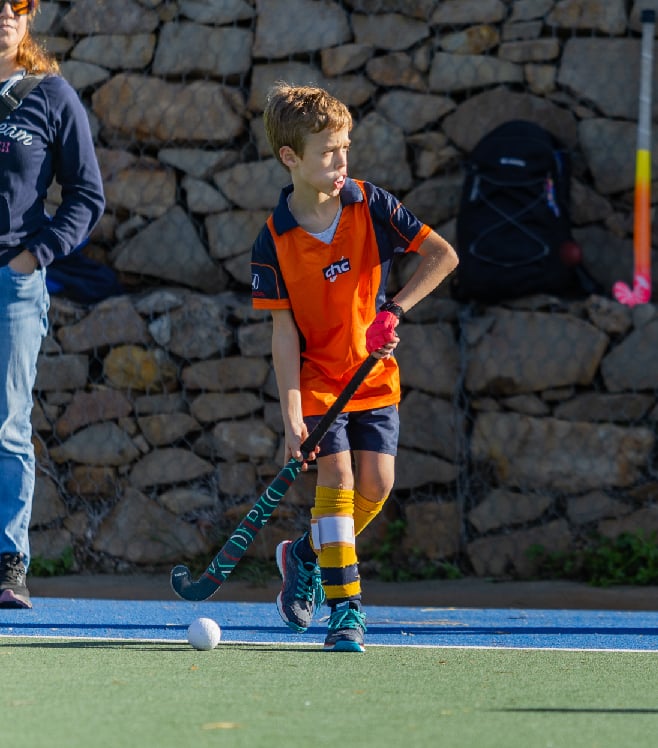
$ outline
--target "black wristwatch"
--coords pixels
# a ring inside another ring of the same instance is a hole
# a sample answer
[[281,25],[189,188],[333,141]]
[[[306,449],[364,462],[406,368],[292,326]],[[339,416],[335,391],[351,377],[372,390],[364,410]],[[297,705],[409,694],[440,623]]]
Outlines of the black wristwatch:
[[390,300],[384,303],[380,308],[380,311],[384,311],[393,313],[399,320],[403,313],[403,308],[394,302],[395,301]]

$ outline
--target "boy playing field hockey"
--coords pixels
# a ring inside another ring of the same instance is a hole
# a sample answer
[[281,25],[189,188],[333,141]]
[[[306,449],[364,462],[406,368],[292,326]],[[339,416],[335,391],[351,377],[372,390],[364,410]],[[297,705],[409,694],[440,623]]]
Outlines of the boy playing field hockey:
[[[320,88],[277,83],[269,93],[264,114],[266,134],[274,155],[289,172],[293,183],[282,190],[279,203],[261,231],[252,249],[252,296],[254,308],[271,310],[273,321],[272,353],[285,431],[285,458],[304,459],[299,447],[369,353],[380,359],[309,459],[317,460],[317,485],[310,530],[295,541],[283,541],[276,549],[276,560],[284,582],[276,603],[282,619],[296,632],[306,631],[318,606],[326,599],[331,611],[324,650],[364,652],[365,615],[361,608],[361,588],[355,539],[381,510],[394,484],[394,466],[398,440],[400,387],[398,366],[392,353],[400,341],[395,330],[401,316],[426,296],[456,267],[457,257],[452,247],[428,226],[419,221],[392,195],[370,183],[347,178],[347,166],[352,118],[346,106]],[[388,302],[384,294],[393,256],[416,251],[422,259],[406,284]]]

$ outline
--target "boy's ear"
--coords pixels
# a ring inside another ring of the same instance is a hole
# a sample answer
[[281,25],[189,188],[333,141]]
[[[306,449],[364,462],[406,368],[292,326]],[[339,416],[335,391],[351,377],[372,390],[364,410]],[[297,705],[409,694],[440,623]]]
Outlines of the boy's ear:
[[284,145],[279,150],[279,156],[283,165],[290,169],[297,165],[298,159],[297,155],[294,151],[290,146]]

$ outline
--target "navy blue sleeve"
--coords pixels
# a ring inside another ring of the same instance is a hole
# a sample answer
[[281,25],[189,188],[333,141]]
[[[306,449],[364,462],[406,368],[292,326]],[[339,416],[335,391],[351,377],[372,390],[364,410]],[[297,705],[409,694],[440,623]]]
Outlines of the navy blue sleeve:
[[37,258],[42,266],[48,265],[55,257],[67,255],[87,238],[103,214],[105,204],[102,180],[94,147],[87,114],[74,89],[62,78],[54,77],[41,82],[48,97],[50,138],[50,147],[54,177],[61,187],[61,203],[50,221],[44,222],[38,232],[29,236],[23,243]]
[[[252,303],[257,307],[270,308],[269,302],[288,301],[288,292],[282,276],[273,239],[267,224],[262,229],[253,245],[251,266],[252,280]],[[289,304],[283,304],[286,308]]]
[[425,225],[393,195],[385,190],[368,182],[364,182],[368,205],[378,239],[379,248],[388,247],[395,254],[406,252],[415,238]]

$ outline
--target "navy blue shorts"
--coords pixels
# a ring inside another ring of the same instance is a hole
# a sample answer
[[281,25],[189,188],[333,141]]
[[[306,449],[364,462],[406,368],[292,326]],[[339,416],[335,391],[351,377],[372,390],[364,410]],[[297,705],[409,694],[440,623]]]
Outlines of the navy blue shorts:
[[[340,452],[357,450],[396,455],[399,437],[399,411],[395,404],[387,407],[354,412],[341,413],[320,442],[320,456],[322,457]],[[308,416],[304,420],[310,433],[315,426],[320,420],[322,416]]]

